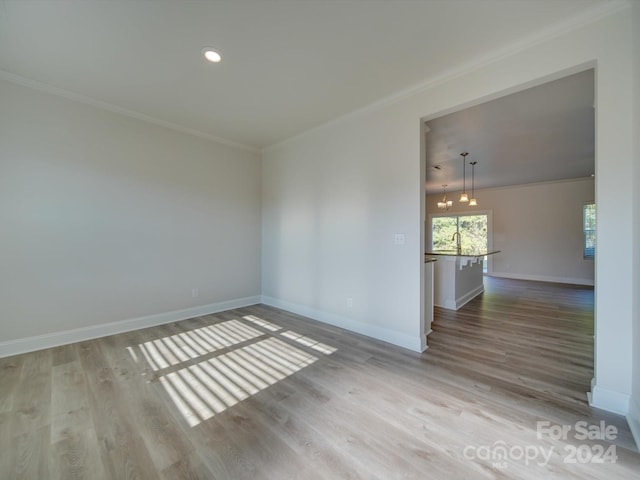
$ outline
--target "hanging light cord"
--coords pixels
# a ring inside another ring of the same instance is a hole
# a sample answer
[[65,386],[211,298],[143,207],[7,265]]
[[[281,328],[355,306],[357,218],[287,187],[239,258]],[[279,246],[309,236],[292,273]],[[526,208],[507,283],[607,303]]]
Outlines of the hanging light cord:
[[466,153],[462,153],[461,156],[462,156],[463,166],[463,193],[466,193]]
[[463,170],[463,188],[462,192],[460,196],[460,202],[464,202],[465,203],[469,201],[468,196],[466,192],[466,158],[468,154],[468,152],[464,152],[460,154],[462,156]]
[[469,164],[472,165],[472,198],[475,198],[474,189],[474,180],[475,164],[478,162],[474,161]]

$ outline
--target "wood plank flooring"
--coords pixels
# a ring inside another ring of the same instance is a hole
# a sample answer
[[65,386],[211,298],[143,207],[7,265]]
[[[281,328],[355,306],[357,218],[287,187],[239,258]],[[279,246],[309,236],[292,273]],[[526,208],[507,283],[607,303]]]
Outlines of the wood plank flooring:
[[[0,360],[0,478],[5,479],[397,479],[640,479],[640,460],[624,418],[588,407],[585,394],[593,374],[593,289],[583,287],[486,278],[486,292],[455,313],[437,308],[428,350],[421,355],[263,305],[259,305]],[[618,431],[615,440],[576,438],[576,421],[590,427],[604,422]],[[537,431],[537,421],[551,427],[572,426],[565,439]],[[602,452],[616,453],[615,462],[594,463]]]

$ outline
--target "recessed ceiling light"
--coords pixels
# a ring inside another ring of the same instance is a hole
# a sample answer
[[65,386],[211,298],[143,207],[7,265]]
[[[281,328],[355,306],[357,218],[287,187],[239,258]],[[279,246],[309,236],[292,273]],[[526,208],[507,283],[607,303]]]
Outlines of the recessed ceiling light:
[[213,63],[218,63],[220,62],[222,58],[220,54],[212,48],[208,47],[202,48],[202,52],[206,60]]

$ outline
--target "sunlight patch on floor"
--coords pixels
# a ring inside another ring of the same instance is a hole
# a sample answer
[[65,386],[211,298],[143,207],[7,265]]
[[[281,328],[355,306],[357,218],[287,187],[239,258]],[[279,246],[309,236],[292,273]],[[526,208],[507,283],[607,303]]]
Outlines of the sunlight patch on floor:
[[[150,367],[159,374],[159,381],[186,422],[193,427],[247,398],[316,362],[319,358],[308,350],[327,355],[334,353],[337,349],[290,330],[279,332],[282,327],[252,315],[242,318],[270,332],[278,332],[283,338],[257,330],[239,320],[232,320],[142,343],[138,345]],[[205,355],[212,357],[196,363],[192,362]],[[210,354],[226,347],[231,351]],[[182,368],[174,368],[186,362],[190,363]],[[171,370],[162,374],[165,369]]]
[[282,334],[283,336],[301,344],[325,354],[329,354],[333,353],[338,349],[319,342],[307,336],[302,335],[292,331],[287,331]]
[[271,331],[277,331],[283,328],[256,316],[252,315],[247,315],[242,318],[246,320]]
[[237,320],[231,320],[143,343],[140,347],[146,360],[154,371],[164,369],[170,366],[176,365],[188,360],[198,358],[205,354],[262,336],[263,333]]

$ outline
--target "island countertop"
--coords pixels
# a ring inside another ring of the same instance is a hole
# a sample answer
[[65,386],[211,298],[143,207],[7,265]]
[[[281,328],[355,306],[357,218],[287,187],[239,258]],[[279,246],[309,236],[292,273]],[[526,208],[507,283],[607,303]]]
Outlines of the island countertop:
[[481,257],[495,254],[500,252],[499,250],[483,251],[472,250],[462,249],[461,253],[459,253],[455,250],[442,250],[430,252],[426,252],[425,255],[442,256],[465,257]]

